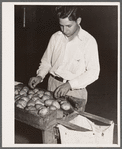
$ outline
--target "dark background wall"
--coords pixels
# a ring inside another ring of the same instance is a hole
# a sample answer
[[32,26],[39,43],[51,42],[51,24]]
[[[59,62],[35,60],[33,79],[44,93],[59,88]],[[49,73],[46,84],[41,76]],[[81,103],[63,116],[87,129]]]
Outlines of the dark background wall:
[[[87,111],[100,115],[105,117],[105,113],[107,114],[106,117],[116,120],[117,110],[117,54],[118,56],[117,50],[118,46],[117,45],[118,40],[117,29],[117,6],[82,6],[83,10],[81,26],[87,31],[95,37],[98,43],[101,70],[99,78],[100,79],[87,87],[89,93],[89,97],[87,105]],[[30,77],[36,76],[36,70],[37,70],[42,56],[46,48],[51,35],[55,32],[59,30],[58,22],[54,14],[54,6],[25,6],[19,5],[15,7],[15,80],[20,81],[26,84],[28,83]],[[46,89],[48,75],[44,82],[41,86]],[[23,17],[24,7],[25,9],[25,27],[23,27]]]

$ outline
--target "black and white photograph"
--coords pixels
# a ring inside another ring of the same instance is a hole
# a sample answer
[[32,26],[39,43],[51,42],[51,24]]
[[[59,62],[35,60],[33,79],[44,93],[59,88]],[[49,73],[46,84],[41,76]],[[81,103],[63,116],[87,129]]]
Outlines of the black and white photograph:
[[118,2],[3,2],[2,5],[2,87],[2,146],[5,147],[120,147],[120,3]]

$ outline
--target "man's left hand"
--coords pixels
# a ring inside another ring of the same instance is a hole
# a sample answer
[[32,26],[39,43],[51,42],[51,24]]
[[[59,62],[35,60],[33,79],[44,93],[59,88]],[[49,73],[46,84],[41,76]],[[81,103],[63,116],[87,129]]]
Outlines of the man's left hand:
[[66,95],[71,88],[71,87],[69,83],[70,82],[67,82],[61,85],[57,88],[56,89],[54,92],[54,97],[57,98],[61,97]]

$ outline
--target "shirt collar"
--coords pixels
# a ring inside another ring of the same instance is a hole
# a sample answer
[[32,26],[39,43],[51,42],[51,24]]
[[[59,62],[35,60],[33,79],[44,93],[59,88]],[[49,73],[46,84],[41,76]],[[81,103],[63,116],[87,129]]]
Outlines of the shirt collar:
[[81,26],[79,24],[80,29],[77,36],[78,36],[80,40],[83,40],[83,30]]
[[[80,29],[77,35],[80,40],[83,40],[83,30],[81,26],[79,24]],[[60,31],[57,33],[62,34],[64,34]]]

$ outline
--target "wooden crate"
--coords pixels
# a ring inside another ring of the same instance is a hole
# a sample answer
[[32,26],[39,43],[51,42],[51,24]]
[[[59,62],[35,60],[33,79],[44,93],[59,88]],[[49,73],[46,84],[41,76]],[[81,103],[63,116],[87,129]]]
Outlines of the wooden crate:
[[56,118],[60,118],[63,117],[63,111],[59,110],[54,111],[50,114],[45,117],[46,118],[40,117],[40,116],[36,114],[31,112],[30,114],[30,112],[23,109],[21,109],[17,107],[15,109],[15,119],[28,125],[33,126],[33,127],[41,130],[42,131],[43,143],[46,144],[56,144],[57,142],[57,140],[55,136],[55,132],[54,128],[56,123]]
[[[43,135],[43,143],[48,144],[56,144],[57,142],[57,140],[55,132],[56,132],[55,129],[56,129],[55,127],[57,123],[57,119],[62,119],[63,117],[63,120],[66,119],[66,117],[70,115],[74,110],[78,110],[80,108],[84,106],[85,100],[77,99],[73,97],[65,96],[65,98],[66,100],[72,102],[70,103],[72,108],[68,111],[58,110],[52,112],[45,117],[44,118],[35,113],[31,111],[32,112],[16,107],[15,105],[15,119],[26,124],[34,127],[41,130]],[[70,116],[70,118],[68,118],[67,117],[67,121],[72,119],[74,118],[74,114],[73,116]],[[24,86],[23,84],[22,87]],[[18,87],[17,85],[16,87]]]

